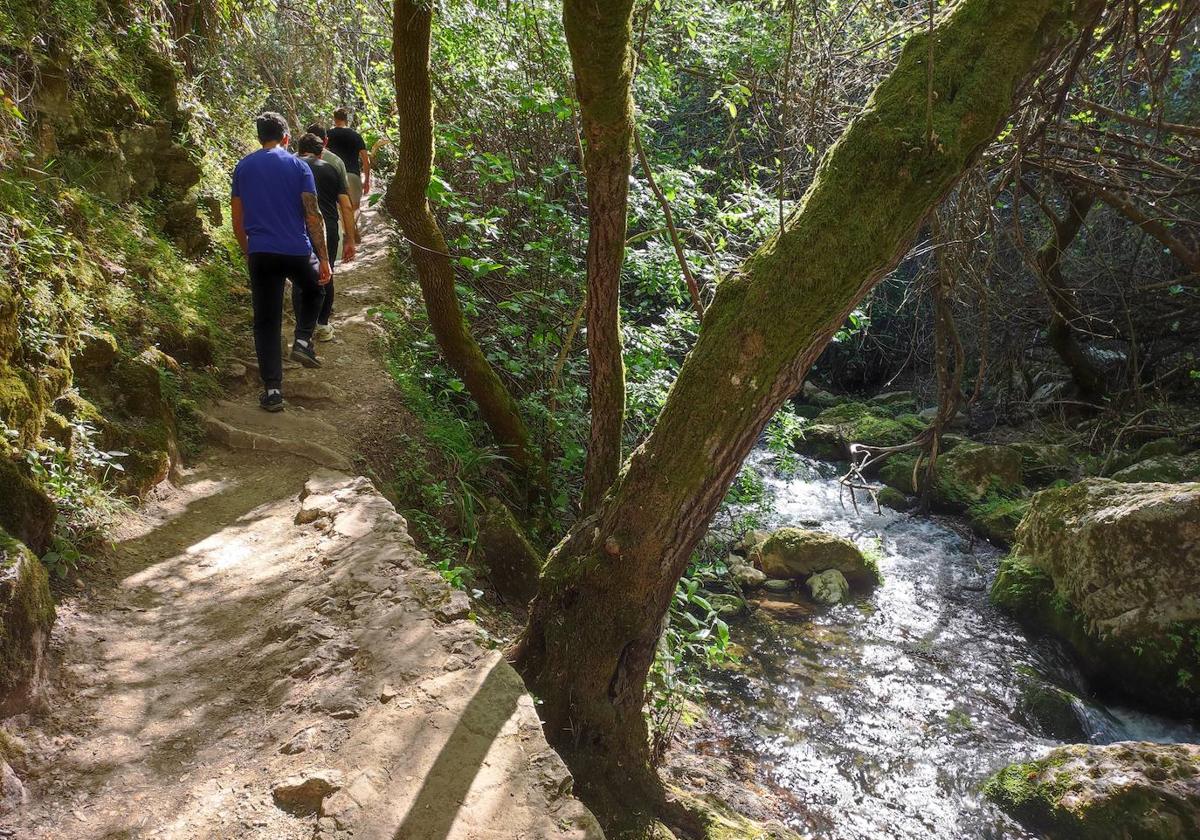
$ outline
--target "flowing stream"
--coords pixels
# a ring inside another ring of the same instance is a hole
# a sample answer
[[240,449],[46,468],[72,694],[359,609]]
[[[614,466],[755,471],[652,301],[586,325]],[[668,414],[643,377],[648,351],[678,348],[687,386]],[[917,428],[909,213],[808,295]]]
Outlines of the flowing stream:
[[[1001,765],[1038,756],[1059,742],[1043,736],[1017,712],[1023,687],[1033,676],[1087,697],[1085,681],[1054,642],[1030,639],[1014,621],[988,603],[988,590],[1001,554],[955,519],[898,513],[860,500],[858,512],[839,490],[833,466],[805,459],[793,478],[775,477],[767,453],[756,453],[750,462],[762,475],[774,502],[768,526],[819,527],[878,551],[885,582],[867,599],[814,612],[810,619],[781,621],[756,616],[733,628],[733,639],[750,651],[740,671],[715,674],[707,687],[722,750],[750,760],[766,785],[780,790],[798,805],[793,827],[823,840],[963,840],[1031,837],[978,795],[980,784]],[[1074,709],[1081,731],[1095,744],[1123,740],[1198,741],[1200,734],[1188,725],[1113,706],[1078,700]]]

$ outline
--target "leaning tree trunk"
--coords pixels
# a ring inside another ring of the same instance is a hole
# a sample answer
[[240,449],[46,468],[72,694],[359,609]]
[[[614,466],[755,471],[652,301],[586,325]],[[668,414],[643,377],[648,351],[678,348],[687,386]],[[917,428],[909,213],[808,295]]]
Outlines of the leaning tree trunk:
[[1062,259],[1066,250],[1082,229],[1086,217],[1094,202],[1094,197],[1085,193],[1071,192],[1068,197],[1065,217],[1050,216],[1052,230],[1047,240],[1038,250],[1035,257],[1038,276],[1049,300],[1051,312],[1047,330],[1048,341],[1067,368],[1082,397],[1091,400],[1103,399],[1106,391],[1106,384],[1102,373],[1088,356],[1079,340],[1073,323],[1078,319],[1079,313],[1062,273]]
[[464,383],[501,450],[535,486],[544,482],[544,467],[512,396],[488,361],[468,328],[455,288],[454,270],[443,234],[427,202],[426,193],[431,177],[434,151],[430,69],[432,7],[422,0],[396,0],[394,6],[393,41],[396,99],[399,122],[397,137],[398,165],[383,202],[411,245],[411,254],[433,334],[446,361]]
[[[1060,0],[962,0],[934,29],[933,96],[926,85],[927,35],[910,38],[897,65],[825,158],[801,204],[781,229],[721,285],[650,437],[638,448],[598,509],[577,523],[550,556],[514,659],[539,700],[546,731],[576,775],[582,796],[603,819],[619,822],[635,810],[656,808],[657,779],[650,766],[643,708],[646,679],[669,601],[693,549],[768,419],[800,385],[804,374],[858,301],[893,267],[922,220],[996,134],[1012,110],[1018,88],[1038,62],[1069,32],[1071,5]],[[932,139],[927,134],[927,103],[931,103]]]
[[620,277],[626,236],[628,183],[631,170],[631,142],[633,127],[631,27],[633,0],[565,0],[563,18],[580,104],[585,151],[584,166],[588,199],[589,236],[587,254],[587,339],[590,375],[589,388],[591,423],[582,502],[585,514],[596,507],[617,476],[620,466],[625,403],[625,381],[619,318]]

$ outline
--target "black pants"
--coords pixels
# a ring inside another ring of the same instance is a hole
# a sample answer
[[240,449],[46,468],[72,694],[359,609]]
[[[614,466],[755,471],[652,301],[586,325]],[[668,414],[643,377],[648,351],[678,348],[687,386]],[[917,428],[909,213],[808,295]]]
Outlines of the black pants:
[[[332,226],[326,218],[326,237],[329,260],[331,269],[335,266],[339,255],[338,247],[339,243],[338,226],[335,222]],[[333,278],[324,288],[324,295],[317,323],[323,325],[328,325],[331,314],[334,296],[334,283]]]
[[282,376],[281,331],[283,308],[283,296],[285,281],[290,279],[293,286],[293,303],[296,319],[295,338],[310,342],[324,298],[324,289],[319,283],[318,261],[315,255],[300,256],[264,253],[250,253],[248,258],[253,314],[253,329],[255,348],[264,388],[281,388]]

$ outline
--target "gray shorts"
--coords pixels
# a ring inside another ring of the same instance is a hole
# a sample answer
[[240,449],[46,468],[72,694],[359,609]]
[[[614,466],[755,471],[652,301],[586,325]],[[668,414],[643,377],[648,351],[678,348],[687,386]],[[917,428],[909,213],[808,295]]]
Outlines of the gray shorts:
[[347,188],[352,208],[357,211],[361,202],[363,191],[362,180],[360,174],[348,172],[346,174]]

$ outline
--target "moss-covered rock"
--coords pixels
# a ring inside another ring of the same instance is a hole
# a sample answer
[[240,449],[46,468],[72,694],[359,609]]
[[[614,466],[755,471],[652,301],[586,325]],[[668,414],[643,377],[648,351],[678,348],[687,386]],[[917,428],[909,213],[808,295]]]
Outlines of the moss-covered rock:
[[536,593],[545,553],[535,548],[507,505],[497,498],[488,499],[485,516],[480,524],[476,546],[476,553],[488,579],[501,596],[524,607]]
[[1200,481],[1200,451],[1184,454],[1159,454],[1142,459],[1112,474],[1115,480],[1126,482],[1187,482]]
[[0,527],[20,541],[40,557],[49,547],[56,514],[55,505],[49,498],[23,471],[19,465],[8,458],[0,455]]
[[968,517],[975,531],[991,541],[1008,546],[1014,541],[1016,530],[1029,507],[1029,500],[1025,498],[992,497],[969,507]]
[[1076,470],[1075,461],[1068,446],[1060,444],[1050,444],[1031,442],[1019,442],[1008,445],[1019,453],[1021,460],[1021,477],[1023,482],[1032,487],[1041,487],[1061,479],[1069,479],[1075,476]]
[[786,527],[775,531],[757,550],[752,558],[768,578],[786,580],[805,579],[814,574],[832,569],[841,572],[852,587],[859,589],[867,589],[881,582],[881,576],[876,562],[849,540],[825,532]]
[[939,504],[952,508],[965,509],[994,497],[1018,493],[1021,488],[1021,455],[1011,447],[964,442],[938,457],[933,491]]
[[913,505],[912,497],[898,490],[891,486],[885,486],[876,492],[876,498],[881,506],[888,507],[900,511],[905,511],[910,509]]
[[1019,682],[1020,694],[1015,710],[1017,720],[1039,734],[1062,741],[1073,742],[1087,741],[1088,735],[1076,711],[1077,697],[1068,691],[1048,682],[1030,668],[1022,668]]
[[796,445],[797,450],[810,456],[832,460],[847,460],[850,455],[850,446],[855,443],[870,446],[897,446],[912,440],[924,426],[910,414],[903,420],[892,416],[886,408],[851,402],[846,402],[824,410],[804,430]]
[[1064,639],[1097,683],[1172,714],[1200,713],[1200,553],[1200,485],[1130,484],[1092,477],[1070,487],[1047,489],[1035,495],[1019,527],[1013,551],[1003,562],[992,589],[992,599],[1028,625]]
[[23,544],[4,530],[0,528],[0,718],[24,711],[37,694],[44,676],[44,655],[55,613],[45,568]]
[[[739,814],[718,798],[710,794],[700,797],[673,787],[670,795],[688,811],[704,840],[800,840],[800,836],[778,823],[760,823]],[[654,829],[663,837],[674,836],[661,824]]]
[[[1017,498],[1024,492],[1021,483],[1021,457],[1013,447],[983,445],[959,438],[951,438],[936,461],[934,482],[930,490],[930,502],[939,510],[960,512],[978,508],[981,518],[999,517],[998,521],[982,527],[994,526],[997,533],[1003,533],[1005,516],[1011,517],[1013,509],[1003,501]],[[918,456],[905,452],[891,455],[880,468],[879,477],[884,484],[908,495],[917,494],[926,478],[928,461],[925,457],[913,475]]]
[[1043,834],[1050,840],[1191,840],[1200,836],[1200,746],[1184,744],[1159,744],[1127,742],[1103,746],[1077,745],[1059,747],[1037,761],[1005,767],[984,785],[984,794],[1029,829]]
[[[916,464],[916,457],[906,453],[898,453],[889,456],[880,469],[879,478],[886,486],[906,495],[914,495],[919,491],[914,479],[914,468]],[[922,476],[917,474],[916,478],[919,482]]]

